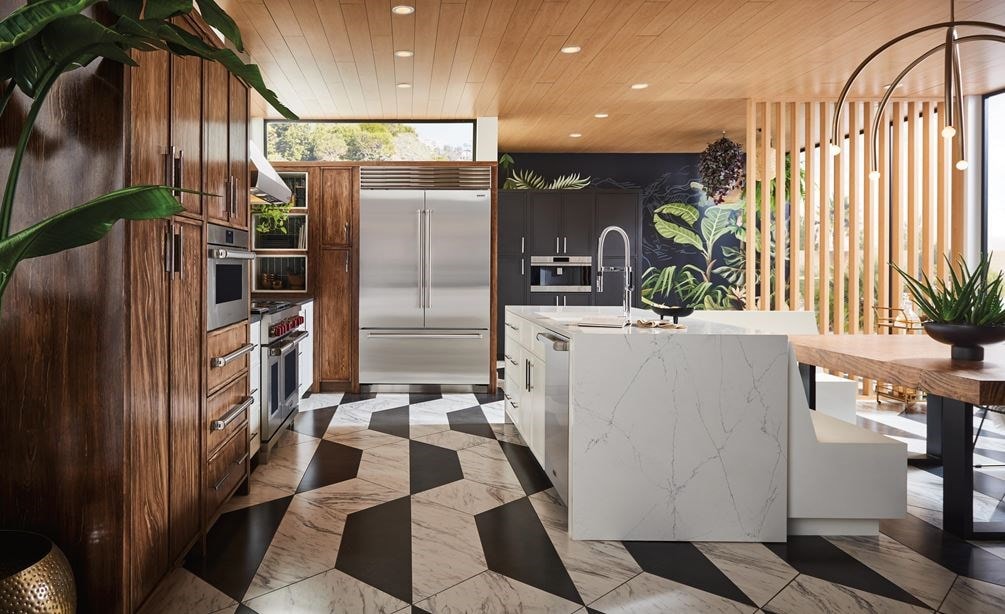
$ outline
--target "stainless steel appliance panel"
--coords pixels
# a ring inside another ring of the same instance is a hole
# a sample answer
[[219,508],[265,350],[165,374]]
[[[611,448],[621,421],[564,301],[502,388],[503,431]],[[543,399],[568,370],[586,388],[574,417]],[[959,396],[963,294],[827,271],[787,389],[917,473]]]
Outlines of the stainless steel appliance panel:
[[423,190],[362,190],[360,200],[360,275],[359,324],[361,328],[381,327],[390,328],[423,328],[425,293],[423,278],[426,263],[423,256],[425,248],[424,204],[425,196]]
[[538,333],[537,340],[545,343],[545,452],[544,469],[562,501],[568,504],[569,470],[569,340],[564,337],[550,333]]
[[207,275],[207,330],[214,330],[247,319],[249,311],[250,288],[249,283],[250,266],[255,258],[254,253],[248,250],[248,232],[211,224],[208,226]]
[[490,191],[464,190],[427,190],[425,194],[426,262],[425,282],[426,290],[425,328],[469,328],[488,329],[490,316],[491,244],[491,195]]
[[489,377],[489,333],[487,329],[449,330],[423,329],[410,330],[390,329],[373,329],[359,331],[359,375],[361,384],[431,384],[454,385],[487,385]]

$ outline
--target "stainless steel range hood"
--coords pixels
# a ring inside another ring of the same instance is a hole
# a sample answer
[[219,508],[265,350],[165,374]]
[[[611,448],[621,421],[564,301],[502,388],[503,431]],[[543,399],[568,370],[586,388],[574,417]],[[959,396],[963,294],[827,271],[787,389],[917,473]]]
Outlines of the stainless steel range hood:
[[250,175],[250,191],[253,196],[272,203],[279,204],[289,203],[292,197],[292,193],[290,189],[283,181],[275,170],[267,160],[254,141],[249,141],[249,155],[251,164]]

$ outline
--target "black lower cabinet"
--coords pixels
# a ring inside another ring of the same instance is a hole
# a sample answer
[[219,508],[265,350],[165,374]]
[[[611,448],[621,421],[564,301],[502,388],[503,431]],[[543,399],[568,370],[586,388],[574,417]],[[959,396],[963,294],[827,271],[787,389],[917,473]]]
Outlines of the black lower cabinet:
[[543,306],[588,306],[593,304],[591,293],[563,293],[541,292],[531,292],[529,304]]

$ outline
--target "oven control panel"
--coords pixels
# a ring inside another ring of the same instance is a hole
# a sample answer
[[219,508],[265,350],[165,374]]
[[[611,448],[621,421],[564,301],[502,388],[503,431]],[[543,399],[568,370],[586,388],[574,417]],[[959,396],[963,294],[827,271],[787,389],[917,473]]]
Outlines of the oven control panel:
[[296,315],[284,319],[274,324],[269,327],[269,337],[272,338],[283,336],[293,330],[305,323],[305,318],[300,315]]

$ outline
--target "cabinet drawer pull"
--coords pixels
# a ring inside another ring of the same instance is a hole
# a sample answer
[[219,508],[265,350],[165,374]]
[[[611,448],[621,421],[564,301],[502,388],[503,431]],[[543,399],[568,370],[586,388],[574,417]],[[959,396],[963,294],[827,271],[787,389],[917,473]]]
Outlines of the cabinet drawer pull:
[[507,360],[513,365],[516,366],[518,365],[517,361],[508,355],[504,355]]
[[505,322],[505,326],[515,331],[519,331],[519,327],[512,324],[508,322]]
[[221,368],[240,357],[251,352],[256,348],[256,344],[247,344],[224,356],[213,357],[210,362],[213,368]]
[[235,462],[233,467],[214,485],[214,491],[219,491],[227,481],[236,469],[244,464],[248,458],[248,454],[246,452],[239,460]]
[[231,423],[245,410],[253,404],[253,397],[248,396],[242,402],[236,405],[223,417],[221,419],[212,421],[210,427],[210,431],[215,431],[224,430]]

